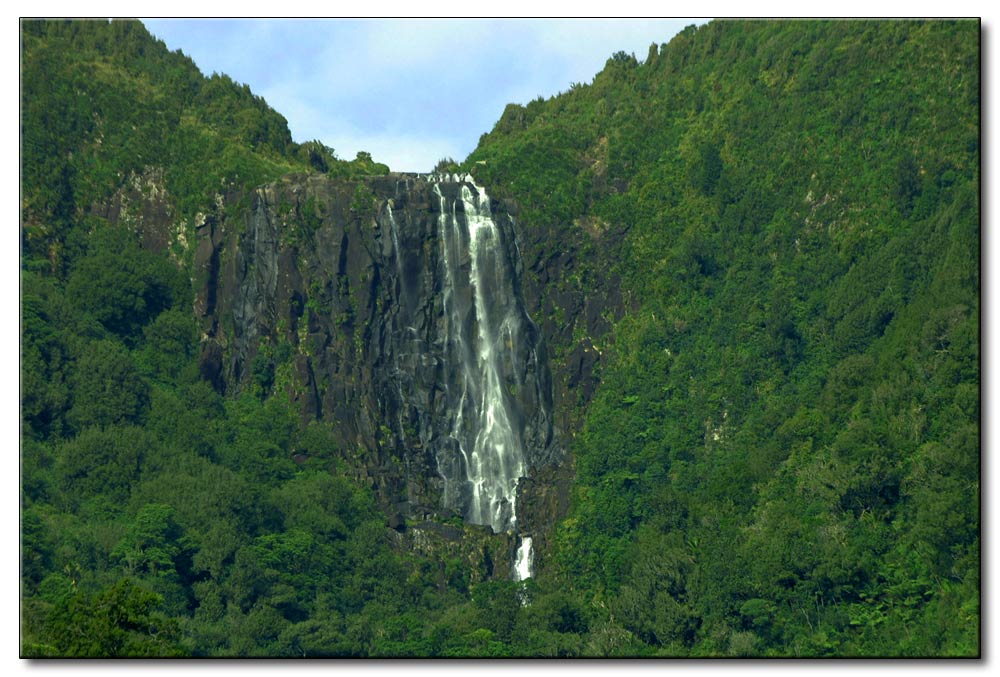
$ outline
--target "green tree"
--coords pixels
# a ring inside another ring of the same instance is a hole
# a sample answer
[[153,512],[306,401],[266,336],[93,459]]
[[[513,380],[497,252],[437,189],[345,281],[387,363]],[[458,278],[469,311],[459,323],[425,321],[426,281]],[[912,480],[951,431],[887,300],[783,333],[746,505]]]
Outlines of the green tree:
[[71,506],[82,500],[94,497],[102,497],[120,506],[126,501],[139,474],[141,462],[145,456],[156,453],[156,441],[142,428],[127,425],[126,427],[88,428],[78,436],[60,445],[56,452],[57,456],[55,471],[59,487]]
[[162,598],[125,577],[113,585],[92,596],[80,592],[52,612],[45,627],[43,637],[45,641],[36,655],[50,657],[108,658],[113,657],[148,658],[181,656],[178,624],[158,611]]
[[174,518],[174,511],[171,506],[164,504],[149,504],[142,507],[135,516],[122,539],[115,547],[111,554],[125,565],[127,575],[132,576],[143,573],[162,576],[176,575],[176,561],[185,547],[181,528]]
[[140,376],[130,353],[118,343],[110,340],[100,340],[86,344],[80,357],[76,362],[71,380],[73,400],[67,418],[77,431],[90,426],[106,426],[142,422],[148,409],[150,401],[149,387]]
[[[22,298],[21,335],[21,415],[35,438],[44,438],[64,432],[65,416],[70,401],[70,388],[67,382],[71,352],[67,344],[65,331],[59,326],[58,318],[63,309],[62,295],[32,273],[22,277],[26,292]],[[37,288],[39,293],[32,293]]]
[[193,317],[186,311],[180,308],[174,308],[161,313],[143,329],[143,346],[138,355],[137,360],[145,372],[156,378],[169,381],[176,380],[184,369],[192,369],[197,345],[197,329]]
[[79,308],[89,313],[109,331],[133,343],[141,333],[142,328],[160,313],[170,307],[175,298],[181,298],[186,285],[179,271],[162,257],[139,248],[128,233],[117,229],[110,229],[94,236],[88,254],[75,265],[67,281],[67,298]]

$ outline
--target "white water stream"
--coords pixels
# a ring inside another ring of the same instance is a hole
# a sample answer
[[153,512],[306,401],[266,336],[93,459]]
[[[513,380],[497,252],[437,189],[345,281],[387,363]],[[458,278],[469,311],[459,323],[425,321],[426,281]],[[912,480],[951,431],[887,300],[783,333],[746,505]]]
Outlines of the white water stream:
[[[510,382],[503,376],[517,370],[503,368],[515,362],[522,316],[515,302],[511,275],[506,260],[500,231],[492,216],[489,196],[467,176],[446,175],[435,182],[434,191],[440,202],[438,229],[441,264],[444,268],[442,297],[448,352],[459,364],[457,403],[451,434],[460,454],[462,477],[448,477],[444,472],[446,504],[464,503],[468,523],[490,525],[495,532],[517,532],[516,497],[518,481],[527,473],[523,445],[512,408],[510,392],[520,384]],[[531,537],[522,538],[513,570],[518,581],[531,576]],[[441,192],[440,182],[460,183],[458,198],[449,200]]]

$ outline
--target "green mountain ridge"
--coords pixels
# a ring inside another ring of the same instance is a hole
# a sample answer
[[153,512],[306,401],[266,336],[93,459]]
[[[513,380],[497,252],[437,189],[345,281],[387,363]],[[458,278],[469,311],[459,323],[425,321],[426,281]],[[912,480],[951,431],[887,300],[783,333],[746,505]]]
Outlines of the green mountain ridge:
[[[579,246],[579,274],[557,283],[597,295],[608,270],[620,275],[627,311],[607,334],[577,339],[603,347],[601,382],[578,437],[576,499],[571,516],[557,527],[559,575],[566,586],[602,591],[625,631],[668,652],[883,655],[973,653],[977,645],[979,348],[978,205],[979,182],[977,40],[974,22],[721,22],[688,29],[641,64],[625,53],[614,56],[592,84],[526,107],[511,106],[471,157],[483,181],[508,186],[556,249],[567,247],[561,223],[590,223],[597,234]],[[620,249],[602,249],[600,230],[628,232]]]
[[[387,524],[377,492],[355,480],[361,451],[345,447],[329,419],[311,420],[297,403],[309,341],[265,343],[225,395],[207,374],[206,326],[206,267],[226,240],[216,233],[245,220],[255,188],[281,179],[287,194],[317,175],[352,188],[351,213],[368,214],[367,178],[390,172],[364,152],[348,163],[319,142],[294,143],[282,115],[223,74],[205,78],[184,54],[170,52],[137,22],[24,22],[22,26],[21,416],[22,656],[978,656],[980,652],[980,26],[974,21],[725,21],[689,28],[645,57],[616,53],[592,82],[524,106],[511,104],[472,154],[452,169],[469,172],[515,215],[525,303],[548,344],[556,422],[570,462],[533,481],[539,516],[536,577],[522,584],[507,580],[502,541],[462,523]],[[320,214],[290,203],[287,249],[301,257]],[[322,294],[303,279],[301,306],[313,313]],[[566,491],[570,507],[545,491]]]

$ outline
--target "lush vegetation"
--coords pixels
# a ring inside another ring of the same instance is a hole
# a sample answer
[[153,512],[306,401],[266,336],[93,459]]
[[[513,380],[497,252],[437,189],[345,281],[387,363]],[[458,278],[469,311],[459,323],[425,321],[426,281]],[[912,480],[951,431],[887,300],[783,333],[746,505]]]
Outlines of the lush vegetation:
[[[184,55],[169,52],[137,22],[26,22],[22,24],[23,137],[21,414],[22,528],[22,653],[33,656],[358,655],[400,652],[407,625],[383,640],[379,630],[387,620],[463,603],[471,608],[465,572],[455,569],[451,578],[465,593],[439,592],[436,567],[393,550],[372,494],[347,479],[327,426],[302,426],[284,397],[265,398],[254,392],[224,400],[200,375],[190,276],[180,259],[142,249],[133,232],[108,222],[94,207],[151,165],[163,170],[165,188],[180,220],[209,207],[225,186],[248,187],[290,171],[315,171],[344,176],[387,172],[365,152],[345,163],[320,143],[293,144],[284,120],[247,89],[220,75],[205,79]],[[438,631],[438,646],[464,645],[462,636]],[[295,450],[308,450],[308,460],[293,461]]]
[[616,54],[590,85],[507,111],[469,160],[478,177],[523,201],[530,222],[559,236],[582,218],[628,229],[623,252],[610,262],[592,254],[578,277],[555,283],[592,289],[602,284],[602,265],[620,273],[628,311],[609,336],[592,338],[605,352],[602,381],[574,447],[578,473],[573,513],[558,529],[557,561],[542,576],[607,610],[605,620],[621,635],[625,653],[689,655],[973,655],[979,651],[979,322],[979,97],[977,25],[973,22],[740,22],[691,27],[641,63],[628,54]]
[[177,220],[189,228],[220,192],[252,186],[290,171],[353,175],[387,171],[366,154],[346,163],[319,142],[294,144],[283,119],[246,88],[221,75],[204,78],[181,53],[170,53],[137,22],[26,22],[22,24],[22,654],[34,656],[188,656],[975,655],[980,651],[979,34],[975,22],[865,22],[716,23],[686,31],[642,61],[617,53],[591,84],[508,111],[465,163],[492,191],[520,201],[525,228],[545,228],[556,242],[579,229],[628,228],[622,251],[610,256],[593,237],[577,277],[552,283],[595,290],[610,266],[621,276],[627,311],[608,335],[589,337],[603,352],[601,383],[572,444],[577,472],[572,513],[558,525],[537,579],[522,585],[485,578],[459,557],[398,549],[369,488],[353,483],[326,424],[303,425],[277,387],[222,397],[198,373],[199,343],[187,257],[150,252],[94,208],[151,167],[159,168]]
[[218,196],[242,187],[258,185],[292,171],[317,171],[339,176],[388,172],[365,152],[349,163],[336,158],[334,151],[317,141],[294,144],[284,118],[248,88],[219,73],[205,78],[190,59],[178,51],[172,53],[135,21],[22,21],[22,202],[24,252],[27,268],[47,267],[64,274],[96,225],[92,208],[131,181],[155,168],[163,172],[163,185],[173,204],[178,223],[215,204]]

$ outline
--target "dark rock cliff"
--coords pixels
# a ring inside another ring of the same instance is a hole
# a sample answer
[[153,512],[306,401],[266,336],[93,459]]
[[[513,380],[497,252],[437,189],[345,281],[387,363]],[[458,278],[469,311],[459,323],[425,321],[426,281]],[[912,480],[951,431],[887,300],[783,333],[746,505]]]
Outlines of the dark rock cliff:
[[[174,209],[156,168],[149,168],[94,212],[133,229],[147,248],[166,251],[180,260],[187,248],[196,290],[195,310],[202,327],[201,372],[221,392],[236,394],[249,388],[284,393],[297,405],[303,423],[316,419],[333,423],[343,455],[359,481],[372,487],[394,525],[462,516],[461,504],[445,499],[440,460],[454,429],[456,401],[446,391],[456,381],[455,355],[444,347],[440,224],[442,201],[462,219],[457,182],[438,182],[439,196],[425,176],[398,174],[354,180],[294,174],[247,194],[219,193],[212,208],[196,215],[191,228],[173,218]],[[575,223],[572,227],[542,226],[521,220],[516,199],[501,199],[490,202],[502,243],[500,261],[512,283],[509,302],[523,325],[513,357],[500,369],[515,426],[525,451],[525,477],[517,486],[517,531],[532,535],[538,563],[543,566],[550,528],[568,509],[573,469],[568,447],[599,379],[600,360],[611,322],[621,316],[625,304],[616,278],[603,271],[601,262],[614,259],[624,236],[601,223]],[[467,242],[456,268],[469,269]],[[461,329],[466,335],[474,329],[474,317]],[[310,450],[298,449],[294,456],[301,460]]]
[[[198,290],[196,307],[203,329],[202,371],[218,388],[233,393],[249,387],[284,388],[299,407],[304,421],[314,418],[333,423],[343,453],[361,481],[372,487],[387,511],[414,520],[463,514],[461,501],[445,498],[445,477],[460,471],[439,467],[454,453],[464,400],[453,342],[474,332],[477,319],[468,298],[452,299],[465,326],[449,330],[446,310],[441,221],[442,208],[452,210],[460,223],[463,218],[460,181],[431,182],[415,175],[394,174],[353,181],[295,174],[227,204],[199,220],[194,267]],[[512,428],[522,444],[527,477],[548,475],[566,463],[553,423],[552,388],[543,333],[529,318],[519,284],[524,274],[509,210],[495,201],[490,205],[501,243],[495,264],[513,284],[509,291],[487,290],[519,320],[516,340],[506,339],[509,356],[500,366],[504,402],[512,413]],[[533,504],[549,506],[543,512],[564,511],[566,500],[533,501],[528,490],[518,503],[518,523],[537,531],[551,524],[556,515],[536,515]],[[467,272],[470,266],[468,242],[457,244],[455,270]],[[291,363],[291,372],[270,381],[263,377],[281,359]]]
[[552,386],[554,426],[566,453],[560,462],[539,468],[521,483],[519,503],[527,506],[520,526],[522,531],[533,535],[537,567],[544,567],[551,527],[568,512],[573,477],[572,439],[582,427],[584,414],[599,383],[602,357],[611,341],[612,324],[621,318],[628,303],[613,265],[621,255],[627,228],[614,226],[593,217],[576,220],[573,224],[537,222],[521,215],[515,196],[501,201],[518,223],[518,245],[522,266],[521,288],[527,312],[536,319],[547,344]]

